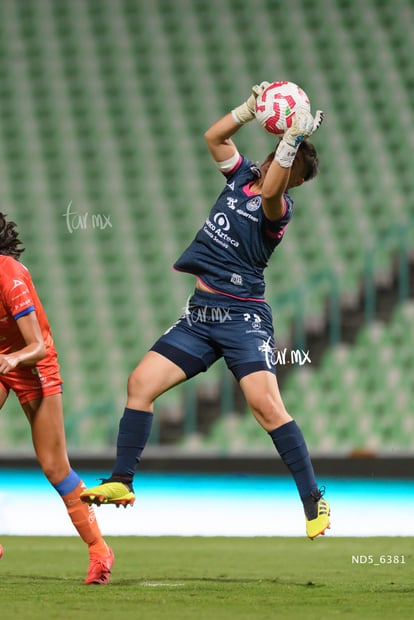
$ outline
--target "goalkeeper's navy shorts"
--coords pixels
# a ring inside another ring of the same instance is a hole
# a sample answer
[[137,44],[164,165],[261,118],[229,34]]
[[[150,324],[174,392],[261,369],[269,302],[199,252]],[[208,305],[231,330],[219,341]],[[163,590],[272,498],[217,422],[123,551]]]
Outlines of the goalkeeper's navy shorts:
[[196,290],[188,302],[184,312],[180,319],[166,331],[151,349],[167,358],[180,367],[189,378],[207,370],[213,363],[222,357],[238,381],[246,375],[263,370],[275,373],[275,355],[274,334],[271,308],[266,302],[242,301],[222,295]]

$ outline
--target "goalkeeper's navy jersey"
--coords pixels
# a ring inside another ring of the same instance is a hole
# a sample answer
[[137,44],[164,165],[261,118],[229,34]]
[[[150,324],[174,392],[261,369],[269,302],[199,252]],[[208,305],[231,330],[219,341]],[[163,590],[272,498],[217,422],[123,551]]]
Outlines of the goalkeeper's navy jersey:
[[258,168],[250,161],[244,157],[240,157],[239,163],[227,176],[227,182],[205,222],[193,241],[174,264],[175,269],[196,275],[206,285],[218,293],[245,300],[263,300],[265,291],[264,272],[269,259],[275,248],[282,240],[286,227],[292,216],[293,202],[288,193],[284,194],[285,209],[281,219],[272,222],[266,218],[262,207],[261,196],[250,191],[250,186],[260,175]]

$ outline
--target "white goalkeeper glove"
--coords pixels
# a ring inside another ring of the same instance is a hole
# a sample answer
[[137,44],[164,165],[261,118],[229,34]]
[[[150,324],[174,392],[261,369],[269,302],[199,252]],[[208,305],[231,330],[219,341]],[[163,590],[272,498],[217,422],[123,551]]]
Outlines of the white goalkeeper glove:
[[311,113],[305,108],[299,107],[296,112],[292,125],[284,134],[277,148],[275,155],[275,159],[281,167],[288,168],[292,166],[298,149],[302,141],[312,135],[320,126],[324,118],[324,112],[318,110],[313,118]]
[[265,80],[258,85],[257,84],[252,87],[252,93],[248,99],[243,103],[239,106],[233,109],[231,113],[234,119],[237,123],[241,125],[247,123],[255,118],[255,106],[257,97],[271,84]]

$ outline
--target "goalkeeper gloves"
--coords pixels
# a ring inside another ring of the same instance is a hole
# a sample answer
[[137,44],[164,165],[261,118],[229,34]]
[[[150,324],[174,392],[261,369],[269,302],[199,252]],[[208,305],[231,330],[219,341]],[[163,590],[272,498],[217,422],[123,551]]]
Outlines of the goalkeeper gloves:
[[292,125],[284,134],[276,150],[275,159],[281,167],[287,168],[291,167],[295,158],[298,149],[303,139],[310,137],[320,126],[324,118],[324,113],[319,110],[315,113],[315,118],[306,108],[300,107],[296,111]]
[[247,123],[255,118],[255,105],[257,97],[269,86],[269,82],[264,81],[257,85],[257,84],[252,87],[252,93],[248,99],[243,103],[239,106],[232,110],[232,115],[234,119],[237,123],[241,125]]

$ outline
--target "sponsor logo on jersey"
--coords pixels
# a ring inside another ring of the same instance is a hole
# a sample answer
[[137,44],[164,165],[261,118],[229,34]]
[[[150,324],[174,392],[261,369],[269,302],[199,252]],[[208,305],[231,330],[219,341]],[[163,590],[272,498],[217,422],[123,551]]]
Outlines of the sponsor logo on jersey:
[[218,226],[224,231],[228,231],[230,228],[230,224],[227,215],[221,212],[217,213],[216,213],[213,219],[214,223]]
[[24,285],[24,282],[20,280],[16,279],[13,279],[13,286],[11,290],[13,290],[18,287]]
[[231,283],[237,286],[242,286],[243,284],[243,279],[241,275],[236,273],[233,273],[231,276],[231,280],[230,278]]
[[254,222],[258,222],[258,218],[257,217],[252,215],[241,209],[237,209],[237,214],[242,216],[247,219]]
[[246,208],[248,211],[253,212],[260,208],[261,204],[261,197],[259,196],[255,196],[246,203]]
[[220,245],[227,250],[230,244],[234,247],[239,247],[239,242],[226,233],[230,230],[230,223],[226,214],[222,212],[219,212],[214,215],[212,222],[208,217],[202,230],[216,243]]
[[231,197],[227,197],[227,207],[230,209],[234,210],[235,208],[235,206],[238,201],[238,199]]

